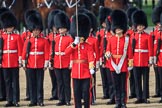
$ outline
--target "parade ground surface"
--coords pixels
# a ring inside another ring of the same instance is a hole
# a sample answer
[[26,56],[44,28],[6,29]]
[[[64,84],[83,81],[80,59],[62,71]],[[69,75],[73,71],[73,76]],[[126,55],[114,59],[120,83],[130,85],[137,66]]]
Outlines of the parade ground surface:
[[[155,75],[152,67],[151,66],[150,73],[150,81],[149,79],[150,85],[149,84],[150,90],[150,96],[149,101],[150,99],[150,104],[134,104],[134,101],[137,99],[128,99],[127,107],[130,108],[162,108],[162,103],[158,103],[158,101],[161,99],[159,98],[152,98],[152,97],[155,93]],[[47,100],[50,98],[51,94],[51,81],[50,79],[48,69],[45,73],[44,86],[44,104],[45,104],[44,108],[74,108],[73,93],[72,91],[72,97],[71,104],[73,105],[69,106],[56,106],[56,102],[57,104],[58,100],[51,101]],[[102,85],[100,73],[101,72],[97,71],[97,87],[96,85],[97,91],[97,96],[96,105],[92,105],[91,108],[114,108],[115,105],[106,105],[108,99],[104,100],[102,98],[103,95],[102,90]],[[29,103],[29,101],[24,101],[25,96],[26,92],[25,90],[26,84],[25,73],[23,69],[21,67],[20,72],[20,100],[21,98],[19,105],[20,103],[20,108],[27,108]],[[0,102],[0,108],[1,108],[7,103],[4,101],[2,102]],[[151,30],[152,28],[153,27],[149,27],[147,31],[147,32]]]

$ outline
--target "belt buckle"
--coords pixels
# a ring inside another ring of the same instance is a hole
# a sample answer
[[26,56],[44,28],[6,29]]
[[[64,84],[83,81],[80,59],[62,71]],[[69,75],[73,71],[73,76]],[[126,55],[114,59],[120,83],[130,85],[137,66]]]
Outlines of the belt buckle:
[[36,54],[36,52],[33,53]]
[[11,51],[7,50],[7,54],[8,53]]
[[139,52],[141,52],[141,49],[139,49]]

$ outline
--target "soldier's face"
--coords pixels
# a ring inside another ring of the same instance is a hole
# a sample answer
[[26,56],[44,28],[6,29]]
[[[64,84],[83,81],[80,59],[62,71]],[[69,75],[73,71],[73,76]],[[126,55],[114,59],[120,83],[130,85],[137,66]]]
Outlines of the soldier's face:
[[145,26],[143,25],[137,25],[137,31],[142,32],[145,28]]
[[32,32],[34,37],[40,36],[39,35],[41,32],[42,31],[38,29],[34,29],[33,32]]
[[8,27],[7,29],[6,27],[6,32],[12,32],[14,29],[14,27]]
[[61,34],[65,34],[67,31],[67,29],[65,28],[59,28],[59,33]]
[[118,28],[115,30],[116,35],[118,36],[122,36],[123,34],[123,30]]

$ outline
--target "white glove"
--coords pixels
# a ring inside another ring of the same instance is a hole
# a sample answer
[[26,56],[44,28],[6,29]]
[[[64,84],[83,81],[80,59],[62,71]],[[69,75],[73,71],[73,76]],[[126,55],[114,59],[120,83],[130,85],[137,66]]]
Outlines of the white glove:
[[128,71],[131,71],[133,68],[133,66],[129,66],[131,67],[128,67]]
[[80,38],[81,37],[75,37],[75,39],[73,43],[76,45],[79,44]]
[[153,64],[154,62],[154,57],[150,57],[149,60],[149,64]]
[[110,52],[106,52],[105,55],[105,56],[108,60],[111,56],[111,53]]
[[94,69],[90,69],[90,73],[92,76],[95,72],[95,70]]

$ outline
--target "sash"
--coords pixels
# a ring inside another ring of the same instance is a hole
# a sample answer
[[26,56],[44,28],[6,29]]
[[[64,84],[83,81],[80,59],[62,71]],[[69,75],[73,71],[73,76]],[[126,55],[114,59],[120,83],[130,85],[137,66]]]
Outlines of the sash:
[[112,58],[111,59],[111,64],[112,66],[115,70],[117,74],[120,74],[121,73],[121,69],[122,67],[127,54],[127,50],[129,41],[129,37],[127,35],[125,38],[124,51],[122,52],[124,52],[120,60],[118,65],[115,64]]

